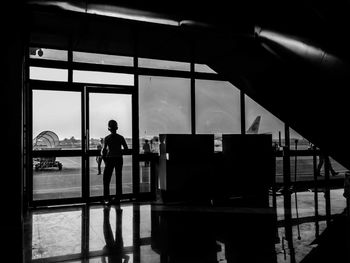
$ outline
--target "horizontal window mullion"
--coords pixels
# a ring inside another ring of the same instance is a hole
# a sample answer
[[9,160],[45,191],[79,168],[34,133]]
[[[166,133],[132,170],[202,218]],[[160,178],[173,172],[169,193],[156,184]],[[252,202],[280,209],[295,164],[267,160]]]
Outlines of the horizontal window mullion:
[[68,69],[69,62],[65,61],[49,60],[30,59],[29,62],[29,66],[38,67],[53,68],[64,69]]

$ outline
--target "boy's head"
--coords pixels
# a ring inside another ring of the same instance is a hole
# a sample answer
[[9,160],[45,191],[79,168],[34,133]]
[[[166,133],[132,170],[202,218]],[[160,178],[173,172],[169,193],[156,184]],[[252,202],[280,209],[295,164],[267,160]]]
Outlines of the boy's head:
[[110,120],[108,123],[108,129],[109,131],[113,131],[115,132],[118,128],[118,123],[114,120]]

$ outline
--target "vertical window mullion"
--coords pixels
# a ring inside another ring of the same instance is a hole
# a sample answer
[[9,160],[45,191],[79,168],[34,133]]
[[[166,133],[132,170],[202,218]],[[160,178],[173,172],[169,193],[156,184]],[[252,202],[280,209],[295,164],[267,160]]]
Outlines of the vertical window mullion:
[[191,76],[191,81],[190,85],[191,91],[191,128],[191,132],[192,134],[196,134],[196,108],[195,89],[195,72],[194,74],[195,69],[195,65],[193,61],[192,60],[190,68]]
[[240,109],[241,113],[240,111],[241,121],[241,134],[245,134],[246,133],[246,129],[245,122],[246,124],[245,117],[245,95],[243,91],[241,89],[240,94],[240,107],[241,105]]

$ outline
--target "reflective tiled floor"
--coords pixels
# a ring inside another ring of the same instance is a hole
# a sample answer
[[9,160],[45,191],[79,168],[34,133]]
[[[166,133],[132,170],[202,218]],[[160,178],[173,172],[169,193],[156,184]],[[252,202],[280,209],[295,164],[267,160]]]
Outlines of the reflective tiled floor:
[[[279,210],[275,213],[273,208],[242,208],[225,206],[217,207],[210,206],[145,204],[126,203],[121,205],[121,210],[114,206],[106,207],[99,205],[81,206],[66,208],[50,208],[32,211],[28,215],[25,220],[25,250],[26,262],[104,262],[108,263],[117,262],[204,262],[301,262],[310,251],[318,245],[313,243],[317,235],[321,234],[326,227],[325,219],[316,220],[308,217],[310,213],[308,193],[299,194],[300,218],[299,225],[293,224],[287,226]],[[339,205],[334,207],[340,211],[343,204],[339,193]],[[286,241],[287,231],[292,233],[290,242]]]

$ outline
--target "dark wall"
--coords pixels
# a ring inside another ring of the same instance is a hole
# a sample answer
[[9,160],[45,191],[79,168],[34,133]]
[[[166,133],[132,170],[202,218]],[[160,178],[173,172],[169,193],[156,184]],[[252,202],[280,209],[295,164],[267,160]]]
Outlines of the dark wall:
[[2,32],[2,39],[3,47],[2,51],[3,65],[3,71],[1,99],[2,111],[2,123],[1,127],[4,132],[2,136],[2,141],[3,159],[1,173],[2,177],[1,181],[2,207],[2,223],[3,229],[2,234],[4,241],[2,244],[2,249],[9,258],[11,262],[23,262],[23,223],[22,196],[23,198],[22,179],[23,166],[22,141],[23,132],[22,125],[22,85],[23,41],[23,24],[20,22],[25,18],[20,3],[14,4],[7,3],[4,8],[11,16],[6,16],[6,21],[1,21],[4,29]]

